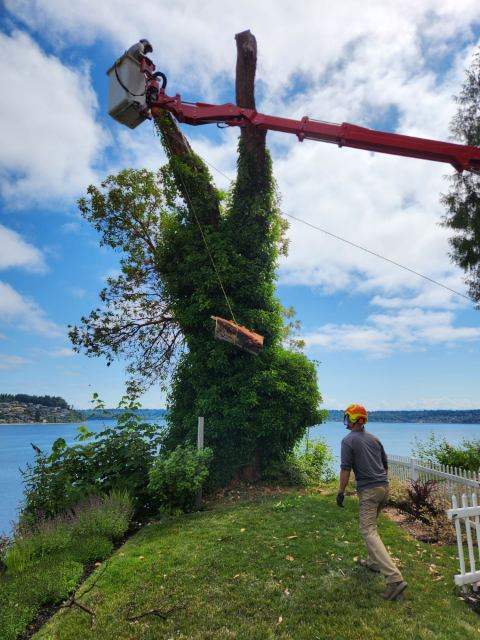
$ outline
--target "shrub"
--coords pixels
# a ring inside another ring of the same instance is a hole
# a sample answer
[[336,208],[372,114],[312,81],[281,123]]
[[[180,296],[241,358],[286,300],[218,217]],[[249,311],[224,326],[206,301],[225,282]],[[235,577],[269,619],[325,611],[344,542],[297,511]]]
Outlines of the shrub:
[[16,580],[3,577],[0,580],[0,627],[2,640],[16,640],[20,634],[37,614],[40,605],[28,603],[19,600],[19,595],[22,590],[17,578]]
[[123,537],[128,529],[133,512],[133,506],[132,499],[126,491],[112,491],[108,496],[91,496],[85,501],[72,509],[72,530],[74,537],[81,536],[102,536],[113,541],[118,541]]
[[314,486],[326,481],[332,480],[333,472],[331,466],[333,460],[333,456],[330,448],[323,440],[319,440],[310,445],[302,452],[297,449],[294,454],[296,457],[297,463],[303,476],[305,485],[310,486]]
[[461,444],[456,446],[449,444],[446,439],[438,440],[433,433],[426,441],[416,440],[416,454],[419,459],[433,462],[437,462],[444,465],[463,469],[476,472],[480,469],[480,440],[463,440]]
[[14,539],[6,546],[4,553],[4,562],[9,574],[23,572],[42,559],[49,557],[55,561],[59,558],[77,560],[85,564],[92,560],[103,559],[112,553],[113,543],[121,539],[128,529],[133,511],[132,500],[126,492],[113,492],[106,496],[91,496],[81,504],[76,506],[67,514],[62,514],[52,519],[42,520],[31,526],[24,524],[17,529]]
[[408,505],[409,511],[414,518],[424,520],[426,514],[435,514],[437,510],[435,503],[435,495],[438,484],[435,480],[414,480],[416,481],[411,480],[407,489],[408,499]]
[[399,510],[422,522],[426,528],[429,540],[448,544],[452,544],[455,540],[455,535],[453,527],[446,514],[446,510],[450,507],[450,500],[442,485],[432,480],[417,480],[406,483],[398,481],[390,483],[390,503],[395,505]]
[[408,503],[408,482],[400,480],[394,477],[389,477],[389,489],[388,504],[389,504],[404,511]]
[[143,422],[136,413],[138,405],[134,400],[126,398],[120,404],[126,411],[117,418],[117,427],[109,427],[96,434],[87,431],[86,427],[80,427],[77,437],[77,444],[68,447],[63,437],[56,440],[49,455],[38,454],[33,465],[28,465],[22,473],[25,486],[25,497],[21,521],[34,523],[40,518],[51,518],[62,512],[66,512],[84,499],[86,495],[109,493],[113,491],[127,491],[133,498],[135,512],[140,515],[150,512],[153,506],[149,504],[148,474],[162,439],[163,427]]
[[269,466],[264,475],[264,479],[277,482],[298,486],[315,486],[321,483],[331,481],[334,475],[331,466],[333,456],[330,448],[322,439],[315,442],[305,445],[300,444],[288,455],[283,463],[276,463]]
[[72,537],[71,525],[68,519],[58,518],[54,520],[47,520],[41,521],[36,525],[30,538],[34,548],[34,557],[41,558],[67,550],[71,543]]
[[43,606],[58,603],[68,596],[75,588],[81,579],[83,572],[83,565],[75,560],[69,559],[56,559],[53,561],[50,559],[44,559],[33,564],[23,573],[18,577],[23,581],[18,585],[22,587],[23,595],[20,597],[30,603],[37,603]]
[[31,563],[34,557],[35,549],[35,545],[30,537],[23,538],[18,538],[11,544],[6,553],[4,561],[8,572],[13,573],[19,573],[24,571]]
[[173,451],[163,453],[155,460],[150,473],[150,480],[149,489],[160,509],[171,511],[177,510],[188,511],[192,509],[195,503],[195,496],[206,480],[209,473],[209,467],[212,457],[212,451],[208,448],[199,451],[191,445],[179,445]]
[[103,561],[112,554],[113,548],[113,543],[107,537],[99,535],[91,535],[89,536],[83,536],[79,537],[73,542],[69,552],[71,559],[81,563],[84,565],[97,561]]

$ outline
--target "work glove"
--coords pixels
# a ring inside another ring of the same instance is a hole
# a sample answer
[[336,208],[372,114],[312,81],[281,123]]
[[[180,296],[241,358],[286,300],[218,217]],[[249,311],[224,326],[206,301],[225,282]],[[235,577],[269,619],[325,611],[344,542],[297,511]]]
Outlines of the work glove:
[[336,497],[336,502],[338,507],[344,507],[344,503],[343,505],[344,499],[344,493],[340,492],[339,492]]

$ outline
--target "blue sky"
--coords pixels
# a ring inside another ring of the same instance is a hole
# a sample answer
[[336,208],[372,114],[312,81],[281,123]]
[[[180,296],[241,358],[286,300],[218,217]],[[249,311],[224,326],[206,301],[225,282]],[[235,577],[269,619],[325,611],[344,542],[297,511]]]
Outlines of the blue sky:
[[[109,404],[116,404],[123,392],[124,366],[120,361],[107,369],[105,361],[72,354],[65,327],[75,323],[95,305],[106,278],[118,269],[118,254],[99,246],[95,232],[80,218],[75,203],[88,184],[100,182],[104,176],[126,166],[156,168],[165,160],[149,123],[130,132],[108,118],[106,111],[107,69],[126,48],[143,36],[152,40],[157,67],[168,74],[171,93],[180,92],[186,100],[232,101],[235,60],[234,33],[249,27],[257,37],[259,53],[257,92],[258,108],[266,113],[350,123],[445,140],[454,110],[452,95],[459,91],[465,69],[480,41],[480,10],[472,1],[372,2],[361,6],[353,0],[326,7],[317,2],[276,2],[205,2],[199,10],[196,2],[126,2],[82,0],[71,6],[59,0],[7,0],[4,4],[0,37],[2,89],[0,108],[2,127],[0,166],[0,391],[61,395],[76,406],[86,407],[94,390]],[[278,293],[283,304],[295,306],[307,344],[307,353],[318,362],[319,386],[329,408],[360,401],[370,408],[480,408],[478,377],[480,314],[465,300],[290,219],[290,253],[280,264]],[[449,166],[334,147],[279,134],[267,135],[282,199],[282,210],[385,255],[465,293],[462,274],[448,259],[448,231],[438,225],[443,213],[438,196],[449,187],[444,177],[452,172]],[[212,127],[184,128],[195,149],[222,173],[211,168],[216,183],[223,188],[234,175],[238,130]],[[143,398],[146,407],[164,406],[161,390],[152,387]]]

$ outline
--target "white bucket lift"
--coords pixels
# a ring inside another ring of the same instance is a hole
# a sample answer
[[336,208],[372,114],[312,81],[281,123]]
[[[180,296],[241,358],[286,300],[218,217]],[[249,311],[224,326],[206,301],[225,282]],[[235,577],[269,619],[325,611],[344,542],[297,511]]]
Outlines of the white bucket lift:
[[114,119],[130,128],[135,128],[148,117],[141,111],[146,109],[146,100],[145,96],[146,82],[144,73],[140,69],[140,62],[126,51],[114,64],[107,72],[109,79],[108,112]]

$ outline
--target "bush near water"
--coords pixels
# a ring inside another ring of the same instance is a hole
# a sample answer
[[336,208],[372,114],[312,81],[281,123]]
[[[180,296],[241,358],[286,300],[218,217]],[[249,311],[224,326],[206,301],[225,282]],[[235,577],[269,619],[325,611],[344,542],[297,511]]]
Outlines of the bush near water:
[[447,466],[459,468],[469,471],[480,472],[480,440],[463,440],[461,444],[456,446],[449,443],[445,438],[439,439],[432,432],[430,436],[426,441],[417,440],[415,456],[422,460],[439,463]]

